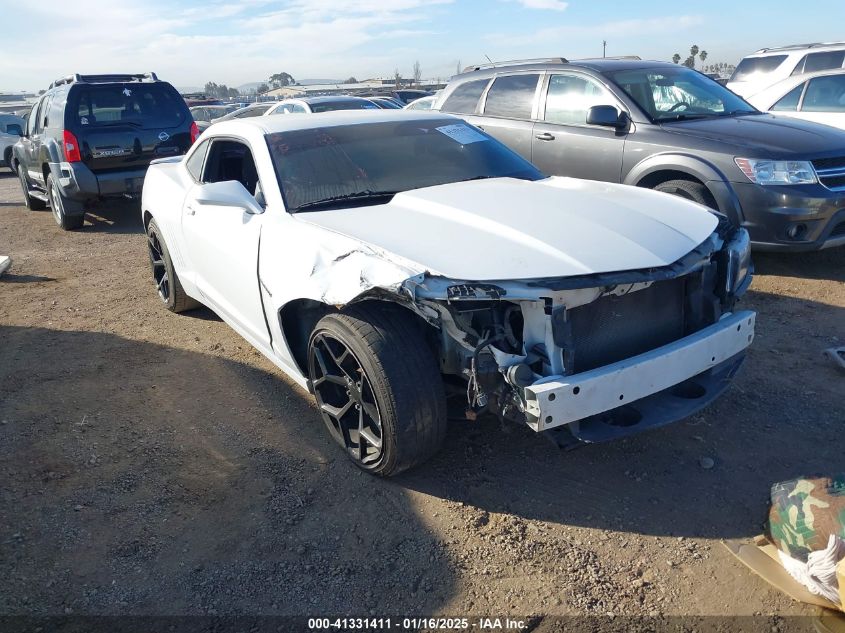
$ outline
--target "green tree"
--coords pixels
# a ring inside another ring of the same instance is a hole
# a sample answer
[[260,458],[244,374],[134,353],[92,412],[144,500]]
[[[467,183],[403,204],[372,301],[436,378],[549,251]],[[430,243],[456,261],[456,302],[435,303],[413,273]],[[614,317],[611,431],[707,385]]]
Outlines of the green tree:
[[679,63],[681,59],[681,55],[677,53],[675,53],[672,58],[673,63],[677,64]]
[[283,87],[295,84],[294,78],[289,74],[285,72],[273,74],[269,78],[269,82],[272,87],[275,88]]
[[343,82],[346,84],[355,84],[359,83],[357,79],[353,76],[351,76]]
[[270,89],[267,83],[261,83],[256,89],[256,93],[258,94],[262,94],[268,92]]

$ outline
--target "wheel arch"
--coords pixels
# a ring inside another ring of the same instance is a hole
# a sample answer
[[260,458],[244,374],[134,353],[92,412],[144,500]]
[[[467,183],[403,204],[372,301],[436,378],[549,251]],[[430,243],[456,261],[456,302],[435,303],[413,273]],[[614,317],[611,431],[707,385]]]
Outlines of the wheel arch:
[[435,329],[432,325],[416,312],[412,306],[387,292],[373,289],[360,295],[350,302],[341,306],[331,305],[317,299],[303,297],[291,300],[280,307],[277,312],[278,323],[285,343],[296,366],[304,376],[308,377],[308,346],[311,335],[318,322],[328,314],[342,312],[349,307],[366,302],[370,305],[383,304],[385,309],[400,310],[426,328]]
[[653,155],[643,160],[630,170],[623,182],[624,184],[647,188],[653,188],[659,184],[673,180],[686,180],[703,184],[712,197],[716,210],[728,216],[737,225],[743,218],[740,202],[727,176],[715,164],[698,156],[682,153],[662,153]]

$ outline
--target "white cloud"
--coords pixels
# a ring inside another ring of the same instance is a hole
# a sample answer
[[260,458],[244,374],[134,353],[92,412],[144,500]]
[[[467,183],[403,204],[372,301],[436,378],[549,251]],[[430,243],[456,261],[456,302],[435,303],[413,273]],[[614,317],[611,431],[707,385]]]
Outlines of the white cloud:
[[526,8],[531,9],[546,10],[563,11],[567,9],[570,3],[560,0],[515,0],[520,4]]
[[[152,70],[175,85],[199,86],[209,81],[234,85],[264,78],[275,72],[290,72],[295,78],[313,76],[330,77],[357,74],[391,74],[395,66],[413,61],[391,58],[391,41],[407,45],[401,40],[424,36],[431,31],[425,28],[433,5],[450,4],[451,0],[293,0],[283,3],[276,0],[211,1],[202,7],[173,9],[171,0],[149,0],[143,4],[134,0],[77,0],[65,3],[20,3],[16,19],[19,24],[38,24],[42,41],[61,42],[61,55],[43,47],[33,49],[24,28],[0,38],[0,89],[38,89],[57,77],[73,72],[89,73]],[[375,41],[385,44],[373,56],[362,55],[359,47]],[[26,49],[27,54],[12,54]]]

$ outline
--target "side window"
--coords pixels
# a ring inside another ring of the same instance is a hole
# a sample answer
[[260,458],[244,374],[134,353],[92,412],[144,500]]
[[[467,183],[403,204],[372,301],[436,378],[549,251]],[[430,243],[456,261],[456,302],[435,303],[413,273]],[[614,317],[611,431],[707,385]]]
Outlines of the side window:
[[615,105],[615,100],[605,88],[588,79],[572,75],[552,75],[550,78],[545,110],[545,122],[570,125],[585,125],[588,111],[590,107],[598,105]]
[[516,75],[504,76],[496,78],[487,94],[484,110],[484,115],[505,117],[519,119],[530,119],[537,85],[539,80],[539,74],[520,74]]
[[186,162],[186,168],[195,181],[199,182],[202,174],[202,169],[203,163],[209,148],[210,141],[206,140],[201,143]]
[[796,111],[798,107],[804,87],[807,84],[802,83],[782,98],[769,109],[772,111]]
[[801,109],[806,112],[845,112],[845,75],[835,75],[824,77],[819,77],[811,80],[807,87]]
[[242,118],[250,118],[260,116],[264,113],[265,110],[261,108],[250,108],[243,111],[233,116],[233,118],[241,119]]
[[845,57],[845,51],[832,51],[830,52],[821,52],[808,54],[806,60],[803,71],[805,73],[809,73],[817,71],[842,68]]
[[460,85],[451,93],[442,106],[441,111],[455,113],[474,114],[480,98],[490,79],[482,79],[467,82]]
[[231,181],[239,181],[251,195],[255,195],[259,180],[252,153],[247,145],[238,141],[222,139],[212,141],[203,172],[202,183],[209,183]]
[[37,133],[39,129],[38,122],[38,118],[44,102],[46,98],[42,98],[39,102],[34,105],[31,110],[28,118],[27,129],[29,134]]
[[22,136],[23,132],[20,125],[16,123],[11,123],[6,125],[6,133],[11,135]]
[[289,107],[291,107],[290,112],[292,113],[299,114],[303,114],[307,113],[305,107],[300,104],[293,104]]

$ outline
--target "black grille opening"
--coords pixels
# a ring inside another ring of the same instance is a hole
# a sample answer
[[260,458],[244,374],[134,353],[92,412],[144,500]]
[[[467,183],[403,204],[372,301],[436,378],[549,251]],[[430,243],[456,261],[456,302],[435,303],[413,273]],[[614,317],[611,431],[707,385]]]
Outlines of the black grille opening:
[[834,227],[830,234],[831,237],[845,235],[845,222],[841,222]]
[[820,180],[823,185],[829,188],[834,188],[845,187],[845,175],[841,176],[831,177],[821,177]]
[[572,346],[574,350],[574,372],[578,373],[616,362],[651,350],[682,338],[685,333],[685,278],[655,282],[648,288],[621,296],[609,295],[591,303],[571,310],[569,314],[572,328]]
[[837,168],[845,168],[845,157],[836,157],[830,158],[817,159],[812,161],[813,165],[816,170],[832,169]]

